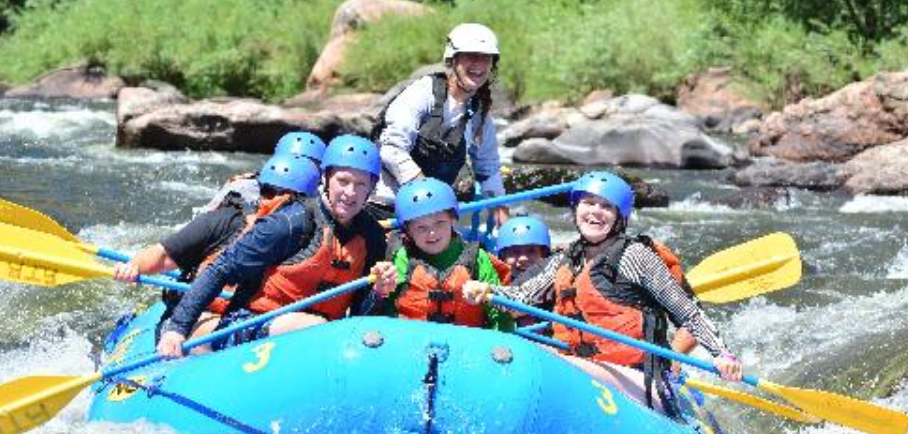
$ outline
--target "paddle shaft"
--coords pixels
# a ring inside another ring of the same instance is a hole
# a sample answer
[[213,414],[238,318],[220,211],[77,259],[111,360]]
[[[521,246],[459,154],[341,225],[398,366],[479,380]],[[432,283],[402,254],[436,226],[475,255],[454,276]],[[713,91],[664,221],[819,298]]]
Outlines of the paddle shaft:
[[524,328],[519,328],[514,331],[514,334],[516,334],[527,339],[547,345],[557,349],[566,351],[571,348],[565,343],[555,339],[529,331]]
[[[194,348],[210,343],[243,329],[262,324],[278,316],[300,310],[362,287],[373,282],[370,275],[347,283],[269,312],[254,317],[248,320],[237,323],[204,336],[184,342],[182,346],[183,351],[187,352]],[[118,367],[106,370],[101,374],[104,379],[145,366],[165,359],[166,357],[156,354]]]
[[[74,274],[83,275],[87,278],[113,275],[113,270],[98,264],[89,263],[51,256],[36,252],[32,252],[0,245],[0,257],[14,263],[24,263],[53,264],[52,269],[70,272]],[[157,286],[182,292],[190,290],[190,285],[172,280],[140,275],[138,279],[138,283]],[[222,292],[219,297],[227,299],[231,297],[230,293]]]
[[[510,194],[476,201],[465,204],[458,207],[458,212],[462,214],[488,208],[497,207],[511,203],[518,202],[570,191],[574,184],[573,182],[569,182],[535,189],[528,191]],[[397,228],[400,224],[396,218],[387,220],[387,227]]]
[[[630,346],[685,364],[720,375],[719,371],[709,362],[705,361],[652,344],[628,337],[619,333],[601,328],[547,311],[519,303],[498,295],[492,295],[489,301],[506,308],[523,312],[550,321],[555,322]],[[753,386],[758,387],[759,379],[751,375],[745,375],[742,381]]]
[[[78,246],[88,251],[93,249],[93,253],[102,258],[125,263],[129,262],[131,258],[129,255],[113,250],[98,246],[84,245],[85,244]],[[175,279],[180,278],[180,273],[176,270],[171,270],[166,272],[160,273],[162,274]]]

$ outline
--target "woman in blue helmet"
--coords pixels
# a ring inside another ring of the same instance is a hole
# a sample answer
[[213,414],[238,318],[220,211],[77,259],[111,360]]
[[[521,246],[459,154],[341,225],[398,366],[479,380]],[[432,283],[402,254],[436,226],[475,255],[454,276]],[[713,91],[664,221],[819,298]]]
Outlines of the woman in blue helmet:
[[[592,172],[578,179],[571,193],[574,222],[580,237],[563,252],[559,252],[548,258],[541,272],[519,286],[496,286],[478,282],[468,282],[463,289],[467,300],[480,303],[490,291],[527,304],[543,300],[554,302],[554,310],[557,314],[581,319],[594,325],[667,347],[667,320],[687,329],[712,356],[714,365],[726,379],[741,380],[741,365],[721,340],[715,327],[688,292],[683,289],[646,237],[632,237],[625,233],[633,209],[634,191],[623,179],[609,172]],[[555,324],[554,336],[570,347],[566,357],[572,362],[648,403],[661,406],[663,402],[668,402],[663,374],[669,367],[669,362],[634,348]],[[650,393],[654,383],[658,393]]]
[[507,265],[482,249],[478,244],[464,242],[454,230],[458,214],[458,205],[453,190],[448,184],[433,178],[421,178],[402,185],[395,199],[396,218],[401,222],[404,236],[403,245],[393,255],[393,265],[397,272],[394,290],[386,299],[381,313],[391,316],[419,320],[511,331],[514,325],[510,315],[490,306],[473,305],[464,300],[460,289],[464,282],[473,279],[495,284],[509,283],[509,271]]
[[[382,282],[393,281],[394,269],[374,266],[383,257],[386,247],[383,231],[377,221],[362,210],[375,185],[380,169],[378,150],[369,140],[354,136],[339,136],[330,143],[323,156],[324,186],[323,194],[314,198],[297,194],[291,195],[282,203],[275,204],[266,216],[260,218],[232,245],[199,275],[163,326],[157,352],[166,356],[182,356],[182,342],[195,332],[202,314],[226,285],[236,285],[234,296],[224,308],[217,327],[223,327],[262,312],[270,311],[374,272]],[[345,316],[349,310],[357,314],[369,298],[367,289],[354,295],[340,296],[315,305],[305,311],[286,314],[258,327],[246,329],[212,345],[217,348],[322,323]],[[308,159],[296,158],[298,164],[312,164]],[[262,174],[261,182],[269,180]]]

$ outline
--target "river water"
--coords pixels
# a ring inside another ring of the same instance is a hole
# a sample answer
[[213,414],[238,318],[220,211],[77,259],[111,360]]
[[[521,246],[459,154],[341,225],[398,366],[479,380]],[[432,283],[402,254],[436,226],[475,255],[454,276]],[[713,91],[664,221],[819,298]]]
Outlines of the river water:
[[[806,267],[801,283],[789,289],[735,303],[707,306],[707,311],[717,323],[730,347],[737,352],[748,372],[775,383],[840,393],[908,412],[908,386],[902,379],[908,369],[908,319],[903,313],[908,306],[908,198],[856,197],[792,190],[789,197],[766,209],[734,209],[710,204],[709,199],[734,193],[726,171],[632,171],[665,188],[673,199],[667,209],[645,209],[634,214],[631,232],[646,232],[674,247],[688,267],[717,250],[775,231],[787,232],[796,238]],[[163,237],[191,219],[195,210],[209,200],[228,176],[260,167],[264,155],[116,149],[114,145],[115,128],[114,103],[43,102],[0,99],[0,197],[48,214],[86,242],[130,253]],[[37,374],[84,375],[95,369],[94,355],[119,315],[156,300],[157,291],[147,287],[130,287],[105,278],[49,288],[0,281],[0,382]],[[847,433],[852,431],[828,424],[802,426],[716,398],[710,404],[729,433]],[[83,423],[91,395],[82,393],[55,419],[36,431],[45,433],[94,432],[167,432],[166,428],[137,424],[126,426],[100,426]],[[544,216],[551,225],[556,243],[571,240],[572,233],[565,210],[533,202],[524,208]]]

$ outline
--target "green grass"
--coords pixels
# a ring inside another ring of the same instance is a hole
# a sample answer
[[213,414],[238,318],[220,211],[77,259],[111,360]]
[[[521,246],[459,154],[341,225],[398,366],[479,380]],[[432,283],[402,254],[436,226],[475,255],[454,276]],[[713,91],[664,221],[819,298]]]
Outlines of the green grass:
[[0,58],[16,60],[0,62],[0,77],[13,82],[26,81],[52,68],[82,61],[106,65],[111,73],[121,75],[133,82],[153,78],[171,82],[193,96],[232,95],[252,95],[274,100],[289,96],[299,90],[327,37],[333,11],[341,0],[218,0],[166,0],[144,1],[120,0],[74,0],[55,6],[39,3],[14,18],[15,31],[0,41]]
[[[427,2],[436,12],[419,18],[389,17],[360,31],[342,69],[342,91],[385,91],[421,65],[440,62],[446,33],[459,22],[481,22],[493,28],[500,38],[502,56],[497,78],[522,103],[554,99],[575,103],[594,89],[646,93],[672,103],[684,77],[712,66],[731,66],[745,94],[775,108],[805,96],[818,96],[882,70],[899,70],[908,67],[908,31],[904,28],[893,38],[870,47],[858,47],[843,29],[820,27],[807,31],[803,25],[777,14],[742,19],[712,7],[712,0],[458,0],[453,8],[445,2]],[[14,29],[0,38],[0,81],[23,83],[53,68],[86,61],[102,65],[133,83],[152,78],[169,81],[193,97],[225,95],[254,96],[275,102],[302,91],[307,76],[327,40],[333,13],[342,0],[38,0],[13,18]]]

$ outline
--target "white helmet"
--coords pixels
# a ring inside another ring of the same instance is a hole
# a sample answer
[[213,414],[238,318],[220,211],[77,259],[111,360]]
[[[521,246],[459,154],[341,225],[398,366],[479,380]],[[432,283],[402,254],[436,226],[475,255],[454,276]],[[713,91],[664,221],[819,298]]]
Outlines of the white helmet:
[[499,55],[498,40],[493,31],[484,25],[475,23],[465,23],[455,26],[448,35],[445,47],[444,56],[444,60],[452,59],[457,53],[479,53],[493,55],[496,59]]

